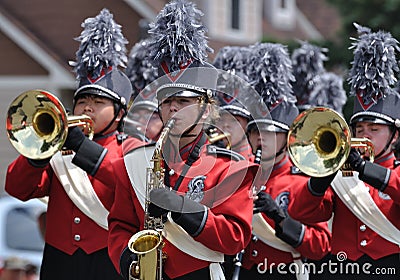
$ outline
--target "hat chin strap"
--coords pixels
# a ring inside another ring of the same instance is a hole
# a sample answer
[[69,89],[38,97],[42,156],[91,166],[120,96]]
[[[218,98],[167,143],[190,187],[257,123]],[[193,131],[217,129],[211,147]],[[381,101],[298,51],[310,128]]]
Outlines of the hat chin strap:
[[120,105],[118,105],[118,109],[115,113],[113,118],[105,128],[98,133],[95,134],[98,135],[103,135],[103,133],[109,129],[114,123],[117,118],[118,115],[122,108],[122,106]]
[[397,130],[395,129],[394,128],[391,136],[388,140],[384,148],[378,155],[375,155],[375,158],[378,158],[382,156],[385,152],[386,151],[387,151],[390,146],[393,139]]

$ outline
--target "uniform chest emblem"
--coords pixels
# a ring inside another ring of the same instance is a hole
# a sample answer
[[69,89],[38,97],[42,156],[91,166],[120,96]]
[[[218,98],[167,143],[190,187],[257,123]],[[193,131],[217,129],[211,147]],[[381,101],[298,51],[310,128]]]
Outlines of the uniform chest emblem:
[[278,206],[286,213],[288,208],[289,202],[289,192],[282,192],[277,196],[275,200]]
[[199,202],[203,199],[204,195],[204,186],[205,188],[204,182],[206,178],[206,176],[201,175],[195,177],[189,182],[188,187],[188,192],[186,193],[186,197],[187,197],[194,201]]

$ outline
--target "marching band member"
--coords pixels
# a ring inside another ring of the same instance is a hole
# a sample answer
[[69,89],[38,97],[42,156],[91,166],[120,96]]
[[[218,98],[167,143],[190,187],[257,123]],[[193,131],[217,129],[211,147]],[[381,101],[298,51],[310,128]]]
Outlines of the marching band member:
[[247,82],[247,77],[245,74],[245,63],[242,62],[246,59],[243,52],[244,47],[224,47],[217,55],[214,60],[214,65],[219,65],[223,71],[220,72],[217,84],[217,95],[219,103],[219,112],[220,116],[215,125],[218,129],[230,135],[226,141],[229,142],[229,148],[245,157],[248,160],[254,161],[254,157],[252,149],[248,141],[246,133],[246,127],[252,115],[246,107],[244,98],[251,89]]
[[[335,264],[336,270],[324,269],[326,279],[374,279],[378,269],[394,267],[395,274],[378,275],[382,279],[398,279],[399,275],[400,202],[399,179],[399,172],[391,146],[398,138],[400,123],[399,105],[400,97],[392,88],[395,83],[394,73],[399,71],[395,53],[399,49],[397,41],[388,33],[382,31],[373,32],[368,28],[356,25],[360,37],[353,43],[354,57],[349,79],[352,93],[355,97],[353,113],[350,122],[354,137],[365,137],[373,143],[375,156],[374,163],[367,160],[370,152],[366,151],[363,159],[355,148],[351,149],[347,161],[355,172],[352,177],[344,177],[341,172],[321,178],[311,178],[303,187],[298,188],[289,207],[289,212],[294,218],[304,222],[317,222],[327,220],[333,215],[332,242],[332,258],[329,262]],[[339,268],[351,266],[357,267],[357,271],[350,271]]]
[[[291,83],[297,100],[297,106],[301,112],[311,107],[310,101],[313,102],[310,95],[315,86],[315,79],[327,72],[324,66],[324,62],[328,60],[327,53],[328,49],[317,46],[305,41],[301,41],[301,46],[293,50],[291,57],[293,69],[293,74],[295,78]],[[341,99],[337,99],[338,102]]]
[[[260,185],[265,185],[265,190],[259,193],[255,202],[253,222],[253,239],[245,249],[243,260],[243,267],[240,273],[240,279],[266,279],[270,277],[274,279],[308,279],[308,274],[304,272],[301,260],[312,259],[321,259],[330,252],[330,234],[327,223],[305,224],[293,219],[287,212],[288,205],[291,200],[294,189],[306,182],[309,178],[297,170],[291,162],[287,153],[287,135],[290,125],[298,114],[298,110],[295,104],[296,99],[294,95],[290,83],[293,79],[291,62],[285,46],[271,43],[260,43],[252,46],[253,51],[249,58],[249,73],[250,83],[255,86],[269,110],[270,116],[266,114],[261,114],[248,123],[249,140],[253,147],[262,147],[262,167],[273,165],[272,172],[261,177],[262,181],[256,182]],[[288,267],[293,263],[297,266],[298,273]]]
[[[94,176],[101,174],[105,177],[110,177],[109,170],[110,161],[115,158],[122,157],[122,142],[125,138],[119,131],[122,126],[122,121],[127,111],[127,104],[132,92],[131,82],[117,67],[126,61],[125,48],[126,41],[121,32],[121,27],[113,21],[113,16],[107,9],[103,9],[96,17],[86,19],[82,25],[84,29],[77,39],[81,44],[77,52],[77,61],[74,65],[80,84],[74,95],[73,115],[88,115],[93,121],[94,136],[91,142],[77,126],[69,128],[64,147],[73,153],[58,152],[50,158],[42,160],[28,159],[21,155],[8,167],[5,190],[11,195],[24,201],[34,198],[48,197],[44,254],[40,274],[41,280],[66,279],[97,279],[121,279],[108,256],[107,245],[107,216],[114,199],[114,187],[103,183]],[[133,138],[128,141],[133,146],[144,145],[141,141]]]
[[[255,161],[255,156],[247,137],[246,129],[248,122],[252,119],[250,110],[246,107],[251,91],[253,91],[248,83],[248,79],[246,75],[246,61],[249,48],[236,46],[225,46],[219,50],[214,59],[213,65],[223,71],[219,71],[219,77],[217,83],[217,95],[219,103],[219,114],[220,116],[216,122],[215,127],[220,131],[228,136],[222,140],[224,146],[240,154],[248,160]],[[234,274],[239,274],[236,271],[240,269],[243,251],[231,256],[225,256],[224,268],[227,279],[231,279]],[[254,92],[254,95],[258,97],[258,94]]]
[[312,79],[313,89],[311,90],[307,100],[304,101],[302,105],[298,106],[299,110],[302,110],[301,107],[304,109],[309,108],[320,106],[330,108],[342,116],[343,116],[343,106],[347,103],[347,98],[346,93],[343,87],[343,81],[342,77],[334,73],[330,72],[325,72],[321,74],[316,76]]
[[144,136],[144,140],[151,143],[157,141],[162,129],[163,124],[159,116],[157,101],[155,95],[155,85],[150,84],[158,78],[158,72],[156,67],[154,67],[148,59],[149,52],[148,51],[149,39],[143,39],[134,45],[130,53],[126,70],[125,72],[131,81],[133,89],[132,99],[131,100],[132,104],[125,120],[124,132],[129,135],[136,135],[138,134]]
[[[179,0],[167,4],[159,14],[150,31],[154,43],[150,51],[154,56],[155,63],[159,63],[158,73],[163,75],[156,91],[161,119],[169,127],[169,120],[174,119],[175,123],[168,131],[164,139],[160,137],[158,143],[166,142],[162,146],[162,178],[164,187],[149,190],[150,203],[146,217],[159,217],[167,214],[168,218],[164,225],[163,252],[167,255],[162,269],[163,279],[224,279],[220,263],[223,262],[224,254],[233,254],[244,248],[251,238],[252,198],[249,194],[255,172],[258,169],[235,152],[209,145],[204,126],[215,113],[214,93],[216,85],[217,70],[205,61],[206,55],[210,49],[204,36],[205,29],[198,18],[203,14],[191,3]],[[146,221],[142,196],[148,185],[132,182],[140,171],[135,166],[145,168],[141,162],[138,166],[132,156],[142,149],[136,149],[126,156],[125,160],[117,160],[113,165],[116,170],[127,170],[122,174],[117,175],[115,202],[109,214],[109,253],[116,268],[125,279],[135,278],[135,261],[140,261],[141,256],[131,251],[127,245],[132,235],[142,230]],[[141,266],[140,270],[149,268]]]

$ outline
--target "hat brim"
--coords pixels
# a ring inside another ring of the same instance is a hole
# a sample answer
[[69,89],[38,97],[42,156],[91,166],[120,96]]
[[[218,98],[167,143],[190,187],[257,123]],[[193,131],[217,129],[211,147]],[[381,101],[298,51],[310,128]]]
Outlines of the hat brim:
[[92,84],[90,85],[85,85],[81,87],[75,92],[74,96],[74,100],[82,96],[90,94],[90,95],[94,95],[104,97],[113,100],[118,101],[125,105],[125,99],[114,92],[106,88],[99,85]]
[[228,112],[233,115],[238,116],[240,116],[248,120],[252,119],[251,118],[251,115],[249,111],[247,109],[241,108],[237,106],[229,105],[224,106],[220,107],[221,113]]
[[186,97],[200,97],[206,94],[206,90],[192,85],[186,84],[168,84],[161,86],[156,92],[158,100],[162,100],[173,96]]
[[134,102],[131,107],[130,111],[138,110],[141,109],[145,109],[149,111],[156,112],[158,112],[158,104],[151,101],[137,101],[139,102]]
[[366,122],[378,124],[390,125],[394,125],[394,120],[390,117],[386,115],[380,113],[374,112],[367,112],[369,111],[361,113],[357,113],[352,116],[350,120],[350,125],[354,125],[358,122]]
[[259,131],[273,132],[277,133],[280,132],[284,133],[288,133],[289,129],[290,129],[287,125],[273,120],[263,119],[262,120],[258,119],[259,120],[254,120],[249,122],[247,126],[247,131],[249,131],[255,128],[256,126]]

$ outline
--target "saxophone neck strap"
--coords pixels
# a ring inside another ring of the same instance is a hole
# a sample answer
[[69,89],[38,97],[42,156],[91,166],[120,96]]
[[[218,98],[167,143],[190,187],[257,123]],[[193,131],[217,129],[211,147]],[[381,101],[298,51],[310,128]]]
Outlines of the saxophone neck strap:
[[[190,168],[193,163],[198,160],[201,151],[201,147],[206,143],[207,139],[206,135],[203,133],[201,137],[192,150],[189,155],[183,168],[182,172],[177,180],[174,185],[173,190],[178,191],[179,187]],[[165,164],[166,168],[165,175],[165,185],[170,186],[169,168],[167,164]]]

